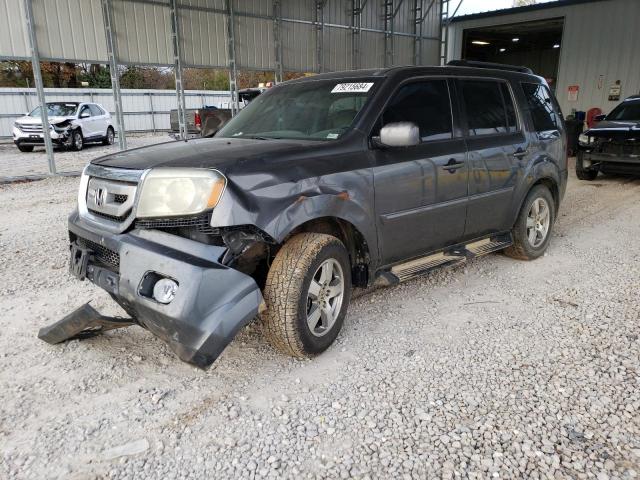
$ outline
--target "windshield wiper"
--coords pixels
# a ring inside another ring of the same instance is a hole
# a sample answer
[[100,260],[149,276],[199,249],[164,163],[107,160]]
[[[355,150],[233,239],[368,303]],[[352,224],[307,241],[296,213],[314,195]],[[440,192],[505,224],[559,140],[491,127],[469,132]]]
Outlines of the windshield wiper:
[[249,139],[266,140],[270,140],[274,138],[272,137],[257,136],[249,135],[238,135],[230,138],[240,138]]

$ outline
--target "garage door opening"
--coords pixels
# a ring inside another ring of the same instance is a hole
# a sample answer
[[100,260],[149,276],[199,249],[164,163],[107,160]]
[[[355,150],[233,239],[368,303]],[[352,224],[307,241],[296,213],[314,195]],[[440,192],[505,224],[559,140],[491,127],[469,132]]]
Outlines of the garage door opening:
[[462,58],[468,60],[484,61],[526,66],[530,68],[537,74],[546,78],[550,86],[555,90],[564,22],[563,17],[536,21],[469,29],[464,30],[463,39]]

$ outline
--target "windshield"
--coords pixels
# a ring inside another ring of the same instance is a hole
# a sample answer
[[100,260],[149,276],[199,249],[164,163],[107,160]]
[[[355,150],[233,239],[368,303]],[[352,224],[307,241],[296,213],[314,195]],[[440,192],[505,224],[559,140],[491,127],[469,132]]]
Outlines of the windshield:
[[[62,117],[74,116],[78,106],[77,104],[65,103],[47,103],[47,112],[48,116],[64,116]],[[37,107],[28,115],[34,117],[41,117],[40,107]]]
[[349,129],[355,117],[364,105],[371,93],[374,81],[367,80],[355,83],[348,80],[320,80],[282,86],[261,94],[224,126],[216,136],[221,137],[232,137],[270,139],[275,138],[320,140],[336,140]]
[[618,105],[606,118],[606,120],[621,121],[627,121],[631,120],[640,121],[640,99],[638,100],[626,101]]

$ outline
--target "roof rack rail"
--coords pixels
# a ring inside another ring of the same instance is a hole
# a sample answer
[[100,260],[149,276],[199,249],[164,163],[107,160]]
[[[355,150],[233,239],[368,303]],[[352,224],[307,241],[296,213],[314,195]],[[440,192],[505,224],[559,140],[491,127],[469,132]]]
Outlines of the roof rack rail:
[[489,62],[475,61],[463,60],[452,60],[447,63],[448,66],[456,66],[467,67],[482,68],[503,70],[520,72],[521,73],[533,74],[533,71],[527,67],[504,64]]

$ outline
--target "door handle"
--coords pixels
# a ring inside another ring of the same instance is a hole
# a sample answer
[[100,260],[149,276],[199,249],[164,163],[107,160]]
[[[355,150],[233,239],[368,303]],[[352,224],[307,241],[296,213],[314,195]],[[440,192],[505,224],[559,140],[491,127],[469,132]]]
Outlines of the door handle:
[[538,138],[541,140],[552,140],[556,139],[560,137],[560,132],[557,130],[548,130],[550,131],[546,131],[538,132]]
[[520,148],[518,148],[513,154],[514,157],[520,159],[527,155],[528,153],[528,151],[524,149]]
[[456,161],[456,159],[452,158],[447,162],[447,164],[441,166],[445,171],[446,169],[449,173],[453,173],[458,169],[464,166],[464,161]]

